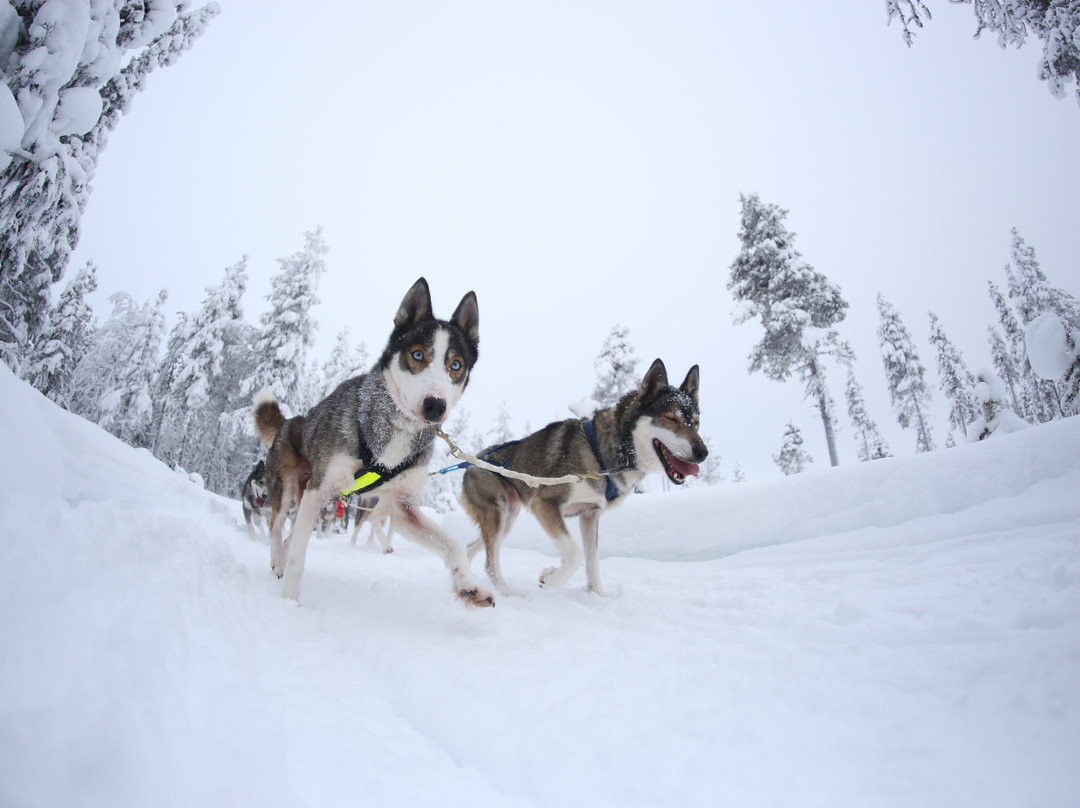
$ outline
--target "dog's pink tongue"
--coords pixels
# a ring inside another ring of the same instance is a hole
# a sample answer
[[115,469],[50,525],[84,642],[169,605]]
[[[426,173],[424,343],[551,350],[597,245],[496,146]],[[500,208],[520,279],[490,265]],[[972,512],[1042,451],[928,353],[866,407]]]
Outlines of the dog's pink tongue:
[[668,461],[673,469],[685,477],[688,476],[698,476],[699,470],[698,464],[684,461],[676,457],[672,454],[668,454]]

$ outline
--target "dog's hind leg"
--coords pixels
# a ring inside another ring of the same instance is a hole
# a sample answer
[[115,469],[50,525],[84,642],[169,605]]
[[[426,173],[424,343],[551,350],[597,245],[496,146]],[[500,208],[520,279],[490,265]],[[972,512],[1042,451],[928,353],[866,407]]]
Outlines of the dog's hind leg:
[[491,582],[502,594],[516,594],[501,575],[500,550],[502,542],[516,519],[521,507],[521,501],[512,488],[487,471],[478,471],[472,473],[463,486],[462,497],[464,506],[480,530],[480,538],[470,543],[466,549],[470,563],[482,546],[485,550],[485,569]]
[[539,583],[542,588],[553,588],[563,585],[582,564],[582,551],[568,531],[557,504],[538,499],[531,506],[532,511],[555,544],[561,556],[560,566],[546,569],[540,575]]
[[580,517],[580,524],[582,536],[587,583],[587,591],[602,597],[606,597],[601,581],[599,571],[598,544],[598,523],[602,511],[598,510],[583,513]]
[[285,567],[285,552],[282,537],[283,528],[286,517],[286,509],[277,509],[271,519],[269,534],[271,553],[271,571],[279,578],[283,575]]
[[301,498],[289,541],[288,556],[284,565],[283,596],[298,601],[300,580],[303,574],[307,548],[311,534],[319,518],[325,498],[323,492],[313,487],[308,487]]
[[[271,510],[271,517],[269,531],[269,536],[271,552],[271,570],[280,579],[285,572],[288,542],[283,542],[282,537],[285,522],[288,517],[293,502],[300,498],[299,490],[295,479],[291,476],[270,488]],[[295,526],[295,518],[292,525]]]
[[498,523],[494,532],[483,536],[483,540],[486,548],[485,569],[492,583],[504,594],[515,594],[514,590],[506,582],[501,570],[500,551],[504,541],[516,519],[521,507],[520,499],[510,492],[505,501],[500,504],[497,514]]

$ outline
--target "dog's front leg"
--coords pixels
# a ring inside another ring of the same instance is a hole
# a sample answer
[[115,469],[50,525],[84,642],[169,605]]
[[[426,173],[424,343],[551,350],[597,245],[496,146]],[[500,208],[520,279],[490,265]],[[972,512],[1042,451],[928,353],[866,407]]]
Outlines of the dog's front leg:
[[309,486],[302,496],[293,525],[289,542],[288,552],[284,567],[283,596],[298,601],[300,580],[303,574],[307,547],[311,533],[320,514],[324,501],[324,495],[319,489]]
[[391,528],[401,533],[408,539],[428,549],[443,559],[451,574],[455,594],[471,606],[494,606],[493,596],[473,581],[465,548],[424,515],[414,501],[405,495],[397,500],[392,518]]
[[580,524],[582,536],[587,583],[587,591],[602,597],[606,597],[600,578],[598,552],[598,523],[602,511],[598,509],[594,511],[583,513],[580,518]]
[[547,501],[537,498],[530,507],[532,511],[556,546],[560,554],[561,562],[559,566],[545,569],[540,576],[539,583],[542,588],[553,588],[563,585],[581,565],[582,553],[567,528],[557,503]]

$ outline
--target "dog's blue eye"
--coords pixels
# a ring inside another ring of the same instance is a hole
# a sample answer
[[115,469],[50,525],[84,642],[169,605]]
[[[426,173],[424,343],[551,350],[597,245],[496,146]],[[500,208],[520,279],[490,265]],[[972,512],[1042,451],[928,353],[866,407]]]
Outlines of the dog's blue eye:
[[460,360],[454,359],[451,364],[451,370],[458,371],[462,369],[462,364]]
[[423,361],[424,357],[424,352],[421,350],[416,350],[412,352],[412,358],[417,362]]

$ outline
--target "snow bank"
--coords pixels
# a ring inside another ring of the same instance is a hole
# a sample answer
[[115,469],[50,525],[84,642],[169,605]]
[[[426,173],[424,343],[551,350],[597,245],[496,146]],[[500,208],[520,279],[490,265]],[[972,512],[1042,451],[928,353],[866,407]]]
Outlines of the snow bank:
[[[746,550],[859,531],[902,526],[913,521],[966,511],[972,512],[995,500],[1017,496],[1040,482],[1074,471],[1080,454],[1080,421],[1073,419],[1044,424],[1028,439],[1006,434],[1000,439],[902,458],[889,458],[835,468],[811,470],[780,482],[744,483],[675,490],[664,496],[634,496],[604,516],[601,525],[601,556],[626,556],[667,561],[715,560]],[[506,544],[555,555],[553,544],[528,515],[521,516]],[[446,517],[456,534],[472,537],[476,531],[463,513]]]
[[602,520],[603,574],[612,599],[586,595],[581,571],[562,590],[539,591],[531,584],[548,559],[529,548],[530,518],[523,516],[503,568],[524,595],[500,598],[496,609],[472,612],[454,601],[435,556],[399,541],[392,556],[338,538],[312,541],[299,608],[279,596],[280,584],[268,574],[267,543],[247,540],[238,503],[214,496],[44,399],[0,366],[1,436],[7,462],[0,469],[0,761],[0,804],[23,806],[476,806],[927,806],[1070,805],[1080,791],[1080,690],[1076,679],[1080,643],[1080,418],[937,453],[805,474],[767,485],[741,484],[636,497]]

